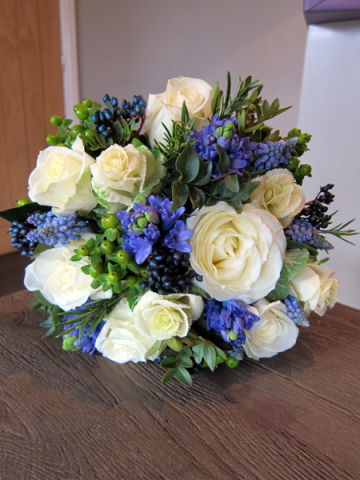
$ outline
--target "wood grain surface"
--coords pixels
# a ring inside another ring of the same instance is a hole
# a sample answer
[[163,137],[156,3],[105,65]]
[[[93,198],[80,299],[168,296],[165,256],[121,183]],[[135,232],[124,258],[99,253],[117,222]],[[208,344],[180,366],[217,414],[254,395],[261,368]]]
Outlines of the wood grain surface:
[[99,355],[63,352],[58,338],[40,339],[45,330],[38,326],[43,317],[39,312],[30,312],[26,302],[32,298],[31,293],[23,291],[0,299],[0,480],[117,479],[274,479],[278,480],[301,479],[360,479],[360,383],[360,311],[338,304],[323,317],[311,316],[311,328],[302,330],[298,344],[291,350],[275,357],[257,362],[246,360],[234,371],[221,365],[214,374],[204,370],[194,375],[194,387],[186,388],[173,379],[165,386],[161,385],[163,370],[155,363],[118,365]]
[[[0,179],[0,211],[15,206],[18,199],[27,196],[28,176],[35,167],[38,153],[48,146],[45,139],[48,134],[57,132],[57,128],[53,127],[49,121],[51,114],[63,115],[64,111],[61,52],[59,0],[0,0],[0,60],[1,64],[0,87],[0,143],[1,147],[0,158],[2,169]],[[0,254],[13,251],[7,231],[10,225],[7,221],[0,219]]]

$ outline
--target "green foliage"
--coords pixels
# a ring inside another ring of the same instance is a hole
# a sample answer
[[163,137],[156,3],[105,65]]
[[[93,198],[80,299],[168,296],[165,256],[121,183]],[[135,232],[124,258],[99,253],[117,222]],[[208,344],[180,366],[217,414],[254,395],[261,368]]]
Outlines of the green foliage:
[[331,229],[324,230],[320,230],[321,233],[325,234],[329,234],[333,235],[342,240],[350,244],[355,246],[356,244],[344,238],[346,236],[352,236],[357,235],[360,233],[355,231],[357,230],[351,229],[345,230],[345,228],[353,222],[356,220],[354,219],[351,220],[344,224],[339,223],[336,227],[332,227]]
[[172,184],[171,197],[173,201],[172,210],[176,209],[187,204],[189,199],[192,207],[191,211],[196,208],[200,208],[206,205],[211,205],[221,200],[225,200],[240,212],[243,203],[248,201],[252,192],[259,184],[259,182],[245,182],[237,174],[230,170],[230,160],[228,154],[221,146],[217,145],[217,148],[220,158],[218,166],[221,175],[211,179],[212,170],[212,166],[211,162],[204,162],[188,142],[181,154],[176,158],[171,158],[165,165],[169,172],[161,181],[166,184]]
[[1,217],[10,222],[17,221],[23,222],[27,220],[28,216],[33,215],[31,214],[35,213],[47,212],[51,210],[51,208],[46,206],[42,206],[35,202],[32,202],[27,204],[20,207],[16,207],[1,211],[0,212],[0,217]]
[[267,296],[267,300],[271,302],[284,299],[288,296],[289,288],[289,282],[294,276],[298,274],[306,263],[309,257],[309,251],[306,249],[289,249],[286,253],[282,269],[280,275],[280,277],[276,285],[275,289],[270,292]]

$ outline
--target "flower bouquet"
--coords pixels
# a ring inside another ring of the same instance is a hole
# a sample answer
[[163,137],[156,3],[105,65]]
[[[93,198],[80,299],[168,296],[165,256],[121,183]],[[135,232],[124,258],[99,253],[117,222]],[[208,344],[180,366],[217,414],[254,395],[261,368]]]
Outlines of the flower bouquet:
[[339,281],[333,278],[334,271],[324,265],[328,258],[319,259],[319,252],[333,249],[326,237],[330,234],[343,238],[357,233],[347,228],[350,222],[331,227],[333,214],[328,209],[334,198],[332,184],[322,186],[316,198],[307,202],[302,184],[305,177],[311,177],[311,167],[299,160],[307,150],[311,135],[294,128],[284,137],[264,123],[286,110],[276,98],[271,104],[260,97],[262,85],[250,77],[239,81],[235,94],[231,98],[231,79],[228,73],[226,92],[221,91],[217,82],[213,87],[201,80],[181,77],[170,80],[164,93],[150,96],[147,103],[139,94],[131,102],[104,95],[104,106],[87,99],[73,108],[81,124],[70,127],[72,120],[54,115],[49,121],[58,128],[58,133],[47,137],[48,148],[40,152],[36,167],[29,177],[29,199],[20,199],[17,207],[1,212],[1,216],[10,221],[11,245],[33,259],[25,274],[25,286],[37,297],[31,309],[43,309],[48,318],[41,325],[50,333],[62,338],[63,350],[92,354],[96,351],[117,363],[155,361],[165,369],[163,384],[173,377],[186,385],[192,385],[192,373],[200,368],[216,369],[221,362],[232,368],[237,367],[245,355],[255,360],[271,357],[295,346],[300,328],[309,326],[308,316],[311,311],[321,315],[337,301]]

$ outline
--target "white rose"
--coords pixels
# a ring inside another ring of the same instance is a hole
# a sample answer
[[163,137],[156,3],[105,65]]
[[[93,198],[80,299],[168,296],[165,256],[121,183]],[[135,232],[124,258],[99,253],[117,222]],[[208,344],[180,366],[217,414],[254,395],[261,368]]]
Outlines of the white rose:
[[256,200],[260,207],[268,211],[277,218],[278,218],[284,228],[288,226],[296,215],[303,209],[306,200],[305,193],[302,187],[294,183],[294,179],[293,175],[289,170],[280,168],[272,170],[261,176],[254,178],[253,181],[259,181],[260,185],[254,190],[250,197],[251,201]]
[[139,300],[134,309],[135,320],[135,324],[140,333],[146,336],[155,338],[157,340],[165,340],[174,336],[185,337],[191,325],[192,321],[198,319],[203,311],[204,303],[200,296],[188,294],[172,294],[163,296],[153,292],[149,291]]
[[29,196],[31,200],[40,204],[53,207],[54,214],[68,214],[78,211],[83,213],[87,213],[96,207],[97,201],[92,193],[90,165],[96,161],[85,152],[82,140],[78,136],[71,149],[65,147],[51,146],[40,152],[37,161],[37,166],[30,175],[29,180]]
[[39,290],[44,297],[52,304],[57,305],[66,312],[84,304],[89,297],[95,299],[110,298],[112,295],[112,290],[105,292],[102,291],[101,287],[95,290],[91,286],[93,278],[81,271],[81,267],[91,263],[89,257],[84,257],[79,261],[71,261],[70,259],[74,254],[74,250],[90,238],[95,238],[95,235],[87,234],[83,234],[83,240],[73,241],[68,244],[56,246],[39,254],[35,259],[25,270],[25,276],[24,283],[26,288],[31,291],[35,291]]
[[263,299],[254,306],[258,312],[260,319],[258,322],[254,322],[253,327],[249,330],[244,330],[246,337],[246,341],[244,345],[245,352],[247,356],[255,360],[262,358],[269,358],[294,346],[297,340],[299,330],[295,323],[286,314],[286,306],[280,301],[270,303]]
[[220,202],[213,206],[203,208],[187,220],[186,228],[194,232],[190,240],[192,250],[190,257],[191,266],[198,274],[203,275],[203,282],[194,281],[199,287],[203,288],[215,299],[221,301],[237,299],[250,303],[266,296],[275,286],[280,275],[286,248],[286,241],[282,226],[274,216],[267,212],[252,205],[245,205],[241,214],[224,202]]
[[[109,316],[104,319],[105,323],[95,343],[95,348],[106,357],[115,362],[120,363],[125,363],[130,361],[135,363],[146,361],[145,356],[146,351],[155,343],[155,339],[144,336],[139,332],[134,323],[134,314],[130,309],[126,300],[123,298],[117,304]],[[156,354],[154,354],[150,359],[156,358]]]
[[181,121],[181,115],[183,102],[185,101],[190,117],[199,116],[196,125],[197,130],[208,123],[207,118],[211,117],[211,105],[213,94],[213,88],[206,82],[200,79],[195,79],[187,77],[178,77],[168,81],[167,87],[165,93],[154,95],[150,93],[147,106],[144,129],[149,136],[150,141],[153,146],[155,138],[158,142],[163,142],[165,130],[162,124],[163,122],[172,133],[172,120],[177,121]]
[[290,280],[290,294],[296,296],[307,315],[311,310],[321,316],[325,314],[327,307],[332,308],[338,299],[338,294],[339,280],[330,278],[335,272],[327,267],[313,263],[307,263],[297,275]]
[[107,208],[109,212],[115,212],[127,208],[138,194],[148,185],[162,176],[162,156],[156,159],[152,152],[144,146],[136,148],[131,143],[124,148],[116,144],[103,151],[101,154],[91,166],[92,177],[92,187],[100,203]]

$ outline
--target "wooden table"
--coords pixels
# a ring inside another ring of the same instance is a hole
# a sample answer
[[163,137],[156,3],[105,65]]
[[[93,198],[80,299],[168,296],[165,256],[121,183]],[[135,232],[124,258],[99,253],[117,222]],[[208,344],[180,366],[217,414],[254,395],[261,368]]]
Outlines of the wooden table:
[[274,358],[257,362],[246,360],[234,371],[222,366],[213,374],[205,370],[195,374],[195,385],[190,389],[172,380],[165,386],[160,385],[163,371],[156,363],[119,365],[99,356],[62,352],[60,339],[40,339],[45,330],[37,325],[43,320],[40,312],[30,312],[27,302],[32,296],[27,291],[0,298],[0,480],[105,479],[253,479],[360,479],[360,311],[339,304],[322,318],[313,315],[310,329],[303,329],[296,347]]

